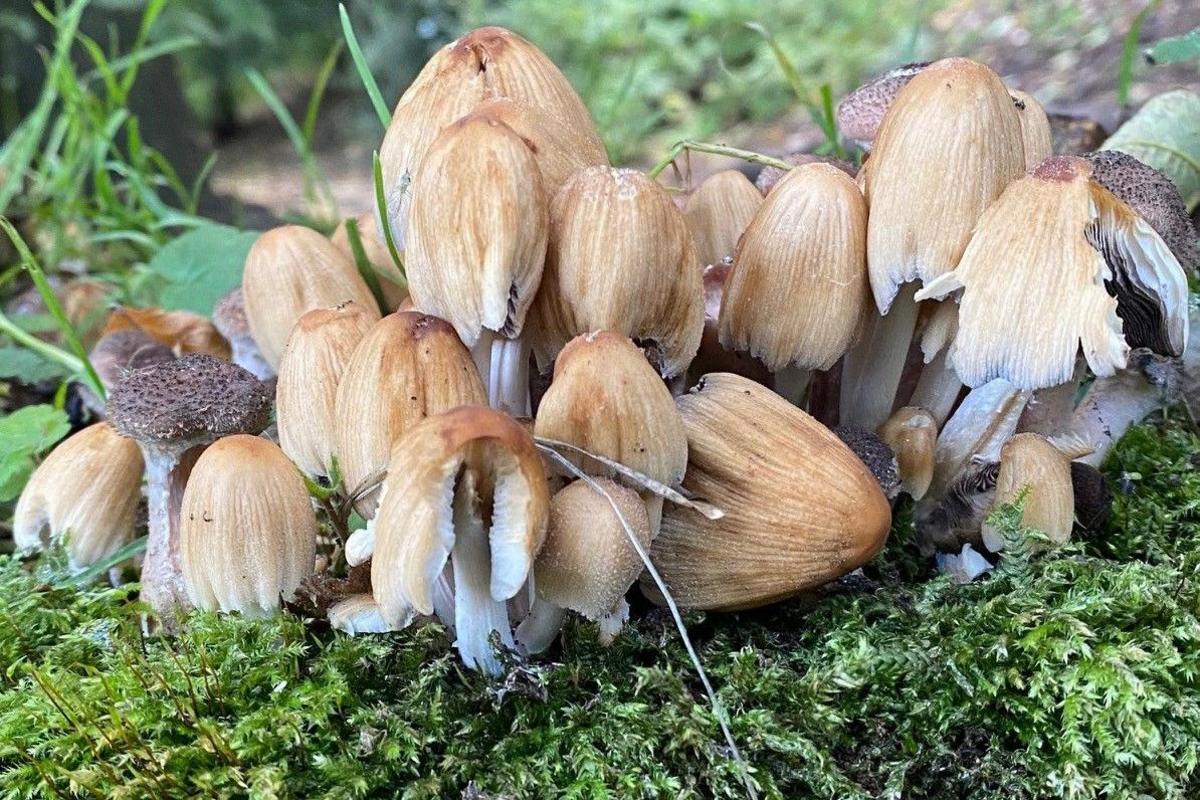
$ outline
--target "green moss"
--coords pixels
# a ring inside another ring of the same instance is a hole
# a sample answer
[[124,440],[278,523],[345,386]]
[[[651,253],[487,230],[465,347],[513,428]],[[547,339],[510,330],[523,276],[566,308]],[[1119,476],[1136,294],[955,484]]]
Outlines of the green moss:
[[[65,591],[47,588],[56,566],[51,559],[34,570],[9,559],[0,565],[0,762],[0,797],[242,796],[316,798],[505,796],[509,797],[743,797],[740,781],[672,627],[652,611],[607,651],[594,644],[594,627],[574,624],[549,661],[517,667],[498,685],[460,668],[441,629],[432,626],[381,637],[347,639],[288,616],[264,623],[200,614],[176,641],[142,640],[130,589]],[[690,629],[732,719],[734,733],[765,796],[983,798],[1197,796],[1200,749],[1200,529],[1196,517],[1200,477],[1191,459],[1200,441],[1178,425],[1136,429],[1113,457],[1109,472],[1119,483],[1112,531],[1048,557],[1014,553],[991,576],[964,587],[931,575],[906,546],[906,519],[865,582],[763,612],[690,617]],[[1016,543],[1014,512],[999,519]]]

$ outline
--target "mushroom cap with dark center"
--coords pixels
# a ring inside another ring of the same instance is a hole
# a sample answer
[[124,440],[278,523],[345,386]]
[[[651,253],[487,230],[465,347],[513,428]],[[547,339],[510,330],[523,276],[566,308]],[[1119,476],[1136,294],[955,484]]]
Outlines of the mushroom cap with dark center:
[[219,299],[214,306],[211,318],[213,324],[221,335],[231,341],[236,338],[242,338],[251,336],[248,320],[246,314],[242,286],[237,286]]
[[865,464],[877,481],[885,496],[889,499],[895,498],[900,490],[900,478],[896,455],[890,446],[874,432],[857,426],[838,426],[833,429],[834,434]]
[[1179,191],[1167,176],[1131,155],[1115,150],[1092,152],[1084,156],[1092,165],[1092,179],[1106,188],[1143,218],[1159,235],[1187,272],[1192,275],[1200,267],[1200,253],[1196,252],[1197,233]]
[[175,360],[130,371],[108,396],[109,421],[120,434],[150,445],[196,444],[228,434],[261,432],[269,422],[271,397],[263,383],[246,370],[231,363],[207,354],[191,354]]

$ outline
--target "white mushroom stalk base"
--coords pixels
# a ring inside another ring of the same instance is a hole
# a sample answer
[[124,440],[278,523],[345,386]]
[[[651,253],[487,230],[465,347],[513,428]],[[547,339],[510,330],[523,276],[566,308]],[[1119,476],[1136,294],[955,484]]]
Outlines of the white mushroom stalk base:
[[887,314],[881,317],[875,316],[868,322],[859,343],[846,353],[842,372],[840,424],[875,430],[890,416],[916,326],[918,305],[915,299],[916,283],[910,283],[901,288]]
[[464,663],[488,675],[501,675],[505,669],[496,654],[492,641],[493,632],[498,635],[500,646],[515,649],[504,600],[496,600],[492,594],[492,558],[489,545],[489,538],[476,497],[468,481],[455,492],[454,511],[455,542],[450,557],[454,579],[454,617],[456,637],[455,644]]
[[538,654],[547,650],[558,636],[565,620],[565,609],[540,597],[533,604],[529,613],[518,626],[516,632],[516,640],[527,654]]
[[176,614],[191,607],[182,575],[179,551],[179,517],[183,488],[202,447],[196,447],[177,457],[174,453],[145,451],[146,488],[148,511],[148,529],[147,546],[141,570],[141,598],[156,612],[162,625],[169,630],[173,627]]
[[527,341],[523,338],[510,339],[489,330],[483,330],[472,350],[472,355],[488,393],[489,405],[514,417],[530,416],[531,402],[529,386],[529,367],[530,349]]
[[[1173,399],[1176,377],[1172,373],[1176,365],[1164,359],[1157,359],[1144,369],[1132,368],[1120,371],[1112,377],[1096,379],[1071,417],[1070,431],[1081,443],[1091,447],[1092,452],[1076,460],[1095,467],[1101,465],[1112,448],[1128,430],[1155,411],[1168,405]],[[1163,375],[1147,374],[1154,372],[1156,367]]]

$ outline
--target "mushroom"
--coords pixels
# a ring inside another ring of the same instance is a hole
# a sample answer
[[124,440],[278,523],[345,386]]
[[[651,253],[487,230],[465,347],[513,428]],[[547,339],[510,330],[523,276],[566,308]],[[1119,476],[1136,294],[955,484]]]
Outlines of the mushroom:
[[762,196],[745,175],[738,170],[725,170],[709,176],[687,197],[684,215],[692,236],[700,263],[706,265],[715,264],[734,253],[738,240],[762,203]]
[[177,355],[192,353],[205,353],[229,360],[231,353],[230,345],[208,318],[188,311],[165,311],[161,309],[118,306],[112,309],[105,324],[102,335],[130,329],[140,330]]
[[327,618],[332,628],[351,635],[388,632],[392,629],[383,618],[381,609],[371,594],[361,593],[351,595],[337,602],[328,609]]
[[269,379],[275,375],[275,370],[262,356],[250,330],[245,308],[243,288],[239,285],[220,298],[214,306],[211,319],[215,328],[230,344],[233,362],[262,380]]
[[740,239],[721,303],[719,326],[721,345],[730,350],[747,351],[776,374],[776,390],[794,402],[800,401],[812,370],[828,370],[854,342],[870,296],[865,257],[867,210],[860,190],[844,172],[825,164],[807,164],[792,169],[770,193]]
[[698,350],[704,324],[704,302],[701,271],[687,224],[671,199],[659,185],[635,170],[594,167],[577,172],[561,189],[551,205],[549,246],[543,279],[528,321],[531,344],[543,371],[574,336],[600,329],[613,330],[629,337],[646,350],[650,361],[667,378],[682,374]]
[[[368,212],[354,218],[364,255],[377,274],[382,277],[379,286],[386,308],[381,310],[389,313],[399,310],[409,296],[406,278],[394,261],[380,230],[379,224],[373,213]],[[330,237],[330,242],[352,261],[356,258],[350,241],[347,225],[348,220],[343,220]]]
[[529,415],[528,347],[521,335],[525,318],[541,280],[546,251],[548,201],[532,147],[503,122],[477,111],[448,126],[431,144],[414,175],[408,234],[408,277],[416,306],[449,321],[472,352],[487,385],[490,404],[516,416]]
[[[395,441],[422,418],[465,405],[487,405],[486,393],[470,355],[448,322],[433,316],[412,312],[396,312],[375,323],[354,349],[337,385],[334,407],[336,453],[346,487],[353,493],[362,492],[371,481],[382,477]],[[356,507],[364,517],[371,518],[378,500],[378,488],[362,494]]]
[[276,389],[276,415],[280,445],[284,453],[303,471],[311,477],[330,476],[335,452],[336,413],[336,390],[342,374],[356,347],[375,323],[375,317],[356,303],[349,302],[335,308],[311,310],[302,316],[289,336],[279,367],[279,377]]
[[[1021,527],[1043,531],[1053,545],[1061,545],[1069,541],[1074,519],[1074,499],[1070,460],[1043,436],[1033,433],[1020,433],[1011,438],[1002,446],[993,506],[1023,501]],[[982,527],[982,543],[989,551],[998,552],[1004,548],[1004,539],[1000,532],[985,521]],[[1030,542],[1031,550],[1041,549],[1038,542]]]
[[1099,468],[1113,447],[1127,431],[1157,409],[1167,406],[1178,397],[1180,378],[1178,361],[1161,357],[1146,350],[1135,350],[1131,356],[1129,367],[1107,377],[1097,378],[1090,386],[1071,417],[1069,429],[1072,436],[1090,448],[1090,452],[1078,460]]
[[933,477],[936,443],[938,433],[936,420],[928,410],[922,408],[909,406],[897,410],[879,430],[880,437],[895,453],[900,481],[900,489],[915,500],[921,500],[930,487]]
[[184,484],[201,450],[223,436],[240,433],[259,433],[269,422],[271,398],[262,383],[247,371],[231,363],[205,354],[191,354],[172,361],[130,371],[108,397],[108,415],[115,432],[138,442],[145,462],[149,516],[148,542],[142,569],[142,595],[169,629],[175,612],[186,607],[187,599],[180,572],[179,508]]
[[[681,418],[668,390],[641,352],[626,336],[610,331],[599,331],[577,337],[564,347],[555,364],[553,380],[539,406],[533,432],[540,438],[561,441],[620,463],[670,487],[679,484],[687,465],[687,441]],[[651,531],[657,534],[662,511],[662,497],[648,492],[645,496]],[[590,474],[607,474],[597,463],[575,458],[570,459]]]
[[489,640],[494,631],[506,648],[514,646],[505,603],[522,588],[546,533],[549,500],[545,474],[531,435],[518,423],[500,412],[485,407],[462,407],[425,419],[406,432],[395,445],[376,516],[369,523],[374,539],[371,576],[374,595],[387,625],[402,628],[417,614],[434,614],[434,591],[448,561],[453,571],[455,644],[465,665],[493,675],[503,670]]
[[925,322],[920,334],[920,346],[923,363],[908,404],[926,409],[939,428],[954,409],[964,385],[948,362],[949,351],[957,330],[958,320],[958,304],[952,301],[922,303],[921,309]]
[[[628,618],[630,608],[623,597],[645,567],[626,532],[626,524],[630,527],[644,551],[649,551],[652,535],[645,507],[637,493],[608,479],[596,479],[605,495],[582,480],[576,480],[554,494],[550,501],[547,536],[535,562],[533,583],[537,595],[529,616],[517,627],[516,640],[530,653],[540,653],[549,647],[561,628],[565,610],[571,610],[599,624],[601,643],[610,644]],[[610,496],[619,510],[615,510],[606,495]]]
[[575,151],[583,163],[607,164],[604,146],[582,101],[559,70],[534,44],[503,28],[489,27],[475,29],[442,48],[428,61],[397,103],[380,150],[388,219],[396,246],[403,251],[406,247],[410,204],[415,196],[411,181],[429,146],[447,125],[476,109],[483,102],[507,97],[555,121],[559,130],[570,132],[572,146],[560,149]]
[[904,86],[917,74],[927,66],[927,62],[905,64],[894,68],[870,80],[850,93],[839,103],[836,114],[838,129],[842,136],[851,141],[865,151],[869,152],[888,108]]
[[[176,357],[170,348],[159,343],[139,328],[128,328],[106,334],[98,340],[89,353],[89,359],[105,390],[109,392],[128,370],[172,360]],[[96,417],[103,419],[105,415],[105,404],[89,387],[82,383],[77,386],[82,404]]]
[[841,422],[874,429],[890,416],[917,319],[915,289],[955,270],[981,214],[1024,169],[1024,150],[1018,113],[1004,85],[992,69],[964,58],[949,58],[930,64],[912,77],[897,94],[884,117],[870,157],[858,176],[870,209],[867,227],[867,263],[879,316],[871,314],[859,344],[848,353],[843,371]]
[[1181,355],[1187,341],[1187,282],[1179,263],[1153,228],[1092,179],[1090,163],[1075,156],[1050,157],[1028,175],[1013,183],[983,215],[957,269],[928,282],[916,298],[943,297],[962,288],[958,329],[949,361],[965,384],[976,387],[998,376],[1030,391],[1055,386],[1071,380],[1080,348],[1094,374],[1104,378],[1125,366],[1129,347],[1145,347],[1164,355]]
[[699,350],[689,366],[683,381],[683,386],[693,386],[703,375],[714,372],[729,372],[741,375],[770,388],[774,388],[774,376],[761,361],[744,352],[731,351],[721,345],[719,339],[719,317],[725,286],[732,268],[732,257],[726,257],[719,262],[705,267],[702,276],[705,305],[705,321]]
[[1049,121],[1043,106],[1030,94],[1017,90],[1010,90],[1010,94],[1019,114],[1026,170],[1032,170],[1045,159],[1052,155],[1052,139]]
[[[843,171],[851,178],[855,178],[858,171],[857,167],[851,162],[833,157],[799,152],[787,155],[783,160],[793,166],[798,166],[815,163],[821,163],[833,166]],[[773,166],[766,166],[759,173],[755,180],[755,186],[763,196],[767,195],[789,170]]]
[[265,232],[252,244],[246,259],[243,275],[243,288],[245,312],[253,338],[266,362],[277,371],[287,338],[297,320],[310,309],[334,307],[351,300],[378,318],[376,302],[353,262],[327,239],[314,230],[296,225],[285,225]]
[[85,428],[58,445],[35,470],[20,495],[12,519],[13,542],[19,551],[41,550],[49,543],[65,541],[69,566],[74,571],[80,571],[112,554],[133,538],[143,466],[141,453],[135,443],[118,435],[108,423],[100,422]]
[[278,611],[281,597],[288,602],[303,579],[314,572],[317,521],[303,479],[277,445],[265,439],[247,435],[231,435],[211,444],[197,460],[183,493],[180,515],[179,545],[180,567],[189,599],[196,608],[255,617],[272,615]]
[[[890,507],[871,472],[835,435],[804,412],[758,384],[732,374],[707,375],[695,389],[677,399],[689,443],[689,463],[682,486],[725,512],[715,521],[689,508],[669,507],[664,511],[661,531],[652,544],[651,558],[681,608],[735,610],[774,603],[844,575],[870,560],[884,545],[891,521]],[[660,603],[658,591],[642,576],[642,591]]]

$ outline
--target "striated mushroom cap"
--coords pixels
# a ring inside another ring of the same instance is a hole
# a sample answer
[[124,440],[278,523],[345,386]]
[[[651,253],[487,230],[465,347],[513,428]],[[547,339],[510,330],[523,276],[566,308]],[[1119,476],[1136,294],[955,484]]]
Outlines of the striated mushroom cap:
[[447,127],[431,144],[413,177],[406,267],[415,306],[450,322],[468,347],[473,347],[484,329],[512,338],[519,336],[528,310],[540,283],[546,254],[548,202],[532,146],[503,122],[483,112],[472,113]]
[[1010,94],[1017,110],[1020,122],[1026,170],[1031,170],[1053,154],[1051,129],[1047,115],[1042,105],[1030,94],[1017,90],[1011,90]]
[[[1001,449],[994,505],[1012,503],[1023,497],[1022,526],[1045,532],[1053,545],[1060,545],[1069,541],[1074,521],[1074,497],[1071,464],[1068,458],[1044,437],[1034,433],[1020,433],[1008,440]],[[993,552],[998,552],[1005,546],[1002,535],[985,522],[982,528],[982,543]]]
[[[379,285],[388,313],[401,309],[402,304],[408,299],[409,295],[405,277],[393,260],[374,214],[369,212],[358,216],[354,219],[359,234],[364,256],[380,276]],[[346,222],[344,219],[330,236],[330,242],[353,263],[355,258],[348,234]]]
[[36,550],[67,537],[66,548],[71,569],[81,570],[113,553],[133,537],[143,471],[142,455],[136,443],[119,435],[106,423],[97,423],[81,430],[57,446],[34,471],[18,499],[12,522],[13,541],[18,550]]
[[635,170],[594,167],[577,172],[560,191],[551,205],[549,246],[543,280],[528,321],[532,348],[544,369],[572,337],[601,328],[620,332],[647,349],[651,361],[666,378],[682,373],[697,352],[705,319],[701,270],[687,225],[669,195],[655,182]]
[[317,521],[302,477],[276,444],[256,436],[236,435],[223,438],[205,450],[195,465],[183,494],[180,518],[180,564],[189,599],[198,608],[212,611],[239,612],[247,616],[266,616],[278,611],[281,597],[289,601],[302,580],[314,571]]
[[902,88],[918,73],[927,66],[927,62],[905,64],[892,69],[860,86],[844,98],[839,104],[836,112],[838,128],[841,135],[869,151],[889,107]]
[[[723,517],[713,521],[690,509],[670,506],[664,512],[661,532],[653,543],[651,557],[681,607],[732,611],[776,602],[844,575],[870,560],[883,547],[891,522],[890,506],[871,472],[833,433],[771,391],[737,375],[709,374],[695,389],[677,400],[689,441],[689,461],[683,487],[725,512]],[[657,594],[644,578],[641,590],[653,598]]]
[[796,167],[772,190],[742,236],[721,303],[719,327],[721,344],[728,349],[750,352],[774,372],[793,363],[804,369],[829,369],[855,341],[870,295],[865,256],[867,209],[859,188],[843,171],[822,163]]
[[[787,155],[783,160],[794,166],[799,166],[815,163],[822,163],[838,168],[852,178],[857,177],[858,169],[852,162],[830,156],[824,156],[807,153],[798,152]],[[763,196],[767,195],[790,170],[785,170],[772,166],[766,166],[759,173],[755,180],[755,186]]]
[[684,214],[695,245],[700,265],[716,264],[724,257],[733,255],[740,237],[762,203],[762,196],[745,175],[738,170],[727,170],[710,175],[687,199]]

